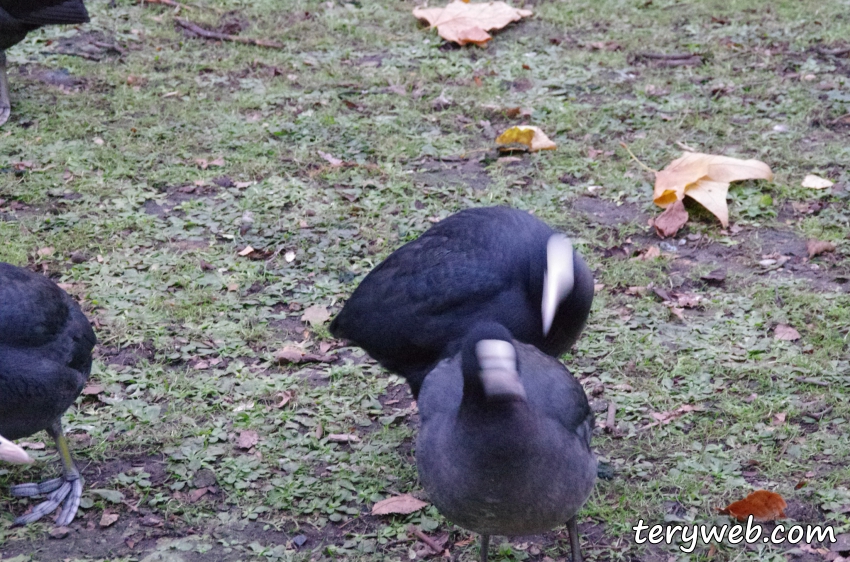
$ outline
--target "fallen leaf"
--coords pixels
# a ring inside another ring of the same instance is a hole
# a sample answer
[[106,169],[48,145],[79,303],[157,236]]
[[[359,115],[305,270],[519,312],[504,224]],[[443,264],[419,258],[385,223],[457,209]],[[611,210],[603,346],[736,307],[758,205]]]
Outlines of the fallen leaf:
[[834,252],[836,248],[836,244],[825,241],[821,241],[814,239],[810,239],[807,243],[808,257],[812,258],[826,252]]
[[280,409],[290,402],[293,396],[293,391],[283,391],[275,395],[280,398],[280,402],[274,405],[276,408]]
[[718,218],[724,227],[728,227],[728,208],[726,202],[726,197],[730,182],[752,179],[765,179],[770,180],[774,177],[768,165],[758,160],[743,160],[729,157],[690,152],[675,160],[662,170],[657,172],[653,197],[654,202],[664,209],[677,201],[681,201],[686,195],[694,199]]
[[496,140],[499,149],[504,151],[515,150],[520,147],[526,148],[533,153],[540,150],[555,150],[556,144],[547,137],[538,127],[532,126],[516,126],[508,129],[501,134]]
[[780,494],[764,490],[757,490],[746,497],[745,499],[737,501],[720,510],[719,514],[729,515],[742,522],[747,520],[751,514],[755,521],[762,522],[772,521],[778,518],[785,518],[784,509],[788,506]]
[[195,503],[210,491],[210,487],[203,487],[192,491],[188,494],[188,498],[191,503]]
[[106,390],[102,385],[98,384],[88,384],[82,391],[82,395],[97,395],[102,393]]
[[205,170],[209,167],[209,163],[206,159],[200,158],[196,158],[198,159],[194,159],[194,161],[201,169]]
[[304,310],[301,320],[302,322],[309,323],[313,326],[321,325],[330,319],[330,313],[325,306],[317,305],[313,305]]
[[774,331],[774,338],[779,340],[790,341],[795,341],[800,339],[801,337],[800,333],[794,328],[788,325],[784,324],[778,324]]
[[119,519],[119,515],[115,513],[104,512],[101,518],[99,523],[101,527],[108,527],[115,523]]
[[54,248],[52,247],[44,247],[37,250],[37,255],[41,257],[51,256],[54,252]]
[[631,259],[636,260],[645,261],[657,258],[661,256],[660,248],[657,246],[650,246],[644,250],[637,256]]
[[256,445],[259,441],[259,437],[257,432],[252,430],[244,430],[239,433],[237,440],[237,446],[242,449],[250,449]]
[[66,537],[70,533],[70,529],[65,526],[60,527],[56,527],[52,529],[49,533],[52,538],[57,539],[61,539]]
[[656,421],[647,425],[642,429],[646,429],[660,425],[666,425],[685,414],[696,411],[704,411],[704,407],[685,404],[673,411],[657,412],[652,412],[651,415]]
[[455,0],[444,7],[425,8],[415,7],[412,14],[418,19],[426,21],[432,29],[436,27],[439,34],[443,39],[463,45],[473,43],[479,46],[483,46],[492,38],[486,31],[501,29],[510,23],[532,15],[532,11],[512,8],[504,2],[470,3],[459,0]]
[[718,268],[703,276],[700,279],[710,284],[718,285],[724,282],[727,276],[727,272],[725,268]]
[[223,157],[218,157],[208,163],[211,166],[217,167],[221,167],[225,166],[225,161]]
[[330,154],[320,150],[316,152],[318,152],[319,156],[325,160],[333,167],[341,167],[343,164],[343,160],[336,158]]
[[428,505],[427,503],[407,494],[391,497],[376,503],[371,510],[372,515],[399,514],[409,514],[419,510]]
[[772,425],[780,425],[784,424],[786,419],[787,415],[784,411],[780,413],[774,414],[773,418]]
[[677,200],[666,208],[661,214],[654,219],[653,225],[658,235],[662,238],[673,236],[685,225],[689,217],[688,213],[682,201]]
[[240,256],[247,256],[255,251],[255,249],[249,245],[242,250],[238,252],[239,257]]
[[823,189],[831,187],[835,183],[831,181],[813,174],[807,174],[803,180],[801,185],[804,187],[814,189]]

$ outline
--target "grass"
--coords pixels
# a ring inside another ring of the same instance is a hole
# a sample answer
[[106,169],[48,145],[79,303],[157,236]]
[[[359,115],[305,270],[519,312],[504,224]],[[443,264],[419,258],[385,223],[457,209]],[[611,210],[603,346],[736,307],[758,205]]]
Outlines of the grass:
[[[49,443],[35,468],[0,469],[0,554],[3,560],[311,560],[403,560],[417,547],[405,529],[412,522],[431,535],[450,532],[453,544],[469,536],[429,508],[407,517],[379,518],[368,514],[373,503],[394,493],[419,492],[413,451],[417,416],[402,381],[300,317],[313,305],[336,311],[366,271],[440,218],[468,206],[505,204],[527,209],[575,237],[601,287],[585,334],[565,361],[586,387],[601,420],[593,445],[614,470],[613,480],[600,480],[580,519],[584,553],[589,560],[783,560],[815,556],[789,546],[700,545],[690,556],[671,546],[636,545],[631,528],[641,518],[648,523],[724,521],[716,510],[760,487],[783,494],[794,522],[834,525],[837,533],[850,532],[848,356],[850,223],[847,127],[838,118],[850,112],[849,59],[821,53],[844,44],[850,30],[846,2],[614,0],[529,3],[536,15],[499,33],[486,49],[449,47],[411,17],[413,2],[215,1],[179,14],[208,27],[283,43],[277,50],[186,36],[172,24],[173,8],[90,1],[91,25],[40,30],[9,51],[13,116],[0,132],[0,259],[47,272],[81,300],[101,339],[91,380],[103,391],[82,397],[64,421],[88,484],[82,511],[67,539],[47,541],[48,523],[13,529],[10,522],[29,505],[8,496],[9,484],[42,478],[54,455]],[[762,159],[774,168],[775,181],[737,184],[730,191],[731,231],[697,209],[677,240],[659,241],[650,228],[652,180],[620,146],[621,141],[655,170],[681,154],[677,141],[705,152]],[[506,161],[492,151],[494,134],[522,121],[541,126],[559,149]],[[539,538],[513,540],[492,551],[494,561],[568,559],[566,532],[562,528]],[[656,288],[702,295],[701,305],[677,319],[650,288],[635,295],[626,289],[651,284]],[[287,345],[339,358],[334,363],[279,364],[274,353]],[[637,54],[694,52],[705,58],[700,66],[673,67],[648,64]],[[836,242],[836,252],[809,259],[804,244],[809,237]],[[808,172],[831,178],[837,186],[820,192],[799,187]],[[674,411],[685,404],[703,408],[653,428],[653,413]],[[794,326],[803,337],[794,343],[773,339],[777,323]],[[791,260],[773,271],[757,263],[773,252]],[[609,402],[616,403],[616,431],[602,431]],[[727,280],[716,287],[699,278],[722,266]],[[630,259],[653,244],[665,251],[660,259]],[[357,434],[362,442],[347,445],[327,439],[331,433]],[[478,546],[460,544],[451,553],[471,561]],[[242,432],[257,432],[257,445],[239,448]],[[98,524],[104,511],[120,516],[109,528]],[[123,53],[92,47],[93,42],[118,44]],[[99,62],[58,52],[99,53]],[[513,107],[528,109],[531,116],[508,117]],[[335,168],[319,151],[345,162]]]

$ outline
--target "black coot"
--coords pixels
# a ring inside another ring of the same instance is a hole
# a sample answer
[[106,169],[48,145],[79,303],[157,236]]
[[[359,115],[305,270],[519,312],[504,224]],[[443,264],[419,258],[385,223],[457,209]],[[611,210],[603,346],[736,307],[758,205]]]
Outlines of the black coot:
[[85,23],[89,21],[88,14],[82,0],[0,0],[0,125],[4,124],[9,117],[11,108],[6,71],[6,61],[5,50],[23,40],[28,33],[46,25],[61,24],[74,24]]
[[46,501],[36,506],[32,512],[17,519],[15,523],[24,524],[37,520],[53,511],[64,502],[64,506],[56,522],[60,526],[69,524],[73,520],[79,505],[82,492],[81,476],[74,463],[61,424],[61,416],[76,400],[89,376],[92,364],[92,350],[96,342],[96,337],[87,319],[75,301],[52,281],[41,275],[0,262],[0,434],[9,439],[19,439],[44,430],[54,439],[64,465],[63,477],[38,484],[22,484],[12,488],[12,494],[18,496],[49,495]]
[[550,355],[557,356],[568,350],[579,337],[590,311],[594,291],[592,274],[567,238],[525,211],[504,207],[466,209],[441,221],[418,238],[395,251],[364,278],[330,326],[330,331],[335,337],[347,339],[362,348],[386,368],[405,377],[415,397],[425,376],[438,360],[455,354],[464,335],[480,321],[494,321],[506,327],[517,340],[533,345]]
[[425,379],[418,399],[421,427],[417,442],[416,456],[420,479],[433,504],[452,522],[482,535],[481,560],[486,562],[489,535],[529,535],[547,531],[566,522],[570,533],[573,562],[581,560],[575,515],[591,494],[597,471],[597,461],[590,448],[594,419],[582,386],[558,361],[532,346],[512,340],[510,333],[500,325],[489,323],[475,326],[464,340],[459,354],[438,364]]

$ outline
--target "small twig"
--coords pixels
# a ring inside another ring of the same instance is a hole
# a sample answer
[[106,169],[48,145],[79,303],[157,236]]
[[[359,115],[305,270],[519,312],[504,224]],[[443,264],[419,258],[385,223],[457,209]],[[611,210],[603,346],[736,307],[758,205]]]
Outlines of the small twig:
[[103,48],[108,50],[112,50],[118,53],[122,56],[126,55],[126,50],[116,44],[109,43],[97,41],[92,41],[91,44],[95,46]]
[[101,55],[76,51],[68,50],[58,49],[54,52],[57,54],[60,54],[68,56],[75,56],[94,61],[99,61],[103,58]]
[[833,411],[833,406],[828,406],[826,409],[818,413],[809,414],[811,415],[809,416],[820,421],[828,414]]
[[794,381],[824,387],[829,387],[830,383],[818,379],[807,377],[796,377]]
[[424,543],[436,554],[440,554],[443,550],[435,541],[426,535],[414,525],[410,524],[408,527],[408,531],[414,535]]
[[606,421],[606,428],[605,428],[607,432],[613,432],[615,428],[616,403],[613,400],[609,402],[608,407]]
[[687,59],[669,59],[659,60],[657,64],[660,66],[696,66],[702,64],[703,60],[701,56],[694,56]]
[[666,60],[670,61],[690,59],[696,57],[701,58],[701,54],[685,53],[676,53],[672,54],[656,53],[639,53],[636,57],[657,60]]
[[180,3],[173,0],[141,0],[139,4],[159,4],[177,8],[180,9],[191,7],[197,7]]
[[826,49],[820,48],[816,50],[821,54],[831,56],[839,57],[844,55],[850,53],[850,47],[845,48],[833,49]]
[[203,28],[183,18],[175,17],[174,20],[180,26],[204,38],[236,42],[270,48],[283,48],[282,44],[276,42],[242,37],[221,33],[211,31]]
[[621,145],[637,163],[647,171],[657,175],[658,172],[650,168],[642,162],[633,154],[629,148],[625,143],[621,142]]

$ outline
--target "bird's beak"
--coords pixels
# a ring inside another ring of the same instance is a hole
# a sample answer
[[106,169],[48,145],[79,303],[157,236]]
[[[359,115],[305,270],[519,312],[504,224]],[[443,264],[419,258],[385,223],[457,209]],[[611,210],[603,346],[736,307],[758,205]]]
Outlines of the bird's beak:
[[561,234],[553,234],[547,242],[547,266],[544,275],[542,305],[543,331],[544,336],[548,335],[553,323],[556,312],[561,301],[570,294],[574,286],[574,269],[573,248],[570,239]]
[[18,464],[29,464],[33,462],[32,458],[19,446],[0,436],[0,461]]
[[511,343],[503,340],[482,340],[476,343],[476,354],[481,369],[480,378],[488,401],[519,400],[526,400],[527,396],[517,371],[516,353],[515,349]]

